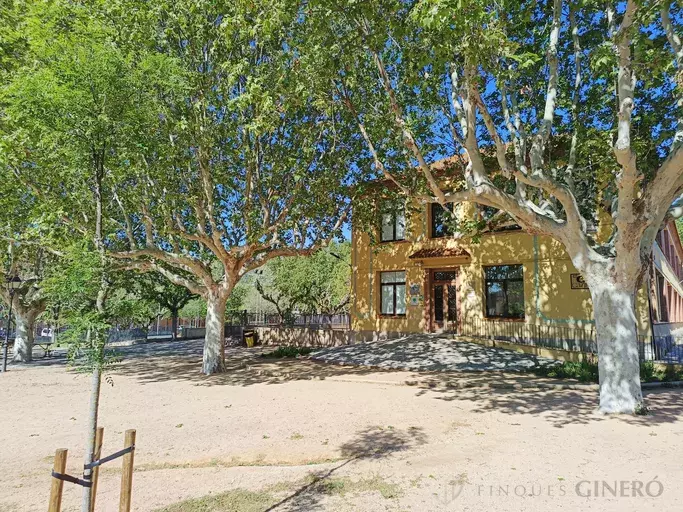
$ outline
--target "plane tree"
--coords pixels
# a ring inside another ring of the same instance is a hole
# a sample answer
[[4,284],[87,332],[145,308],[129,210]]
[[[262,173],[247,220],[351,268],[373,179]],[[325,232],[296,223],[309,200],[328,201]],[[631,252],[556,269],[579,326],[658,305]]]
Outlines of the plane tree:
[[[401,194],[446,207],[453,203],[472,202],[505,212],[528,232],[547,235],[560,242],[590,288],[597,332],[600,384],[600,410],[607,412],[634,412],[642,406],[635,308],[636,294],[646,274],[656,233],[669,216],[681,213],[677,201],[683,190],[683,131],[680,81],[683,55],[680,8],[667,2],[606,2],[447,0],[336,2],[312,1],[307,12],[312,31],[318,35],[319,67],[339,89],[335,99],[354,116],[368,156],[374,160],[372,176],[384,178]],[[454,156],[452,166],[435,171],[431,164],[444,156]]]
[[117,219],[122,237],[110,253],[113,257],[139,269],[155,271],[207,301],[203,372],[209,374],[223,370],[224,344],[223,330],[226,303],[236,284],[246,274],[276,257],[311,254],[340,234],[349,210],[347,185],[351,177],[354,138],[346,138],[346,112],[329,101],[335,90],[330,82],[320,82],[316,70],[308,66],[304,54],[308,50],[295,39],[300,21],[298,4],[286,1],[271,2],[267,5],[205,1],[197,10],[175,2],[161,2],[154,32],[139,36],[176,65],[176,84],[149,92],[159,112],[157,122],[149,126],[141,149],[131,154],[129,174],[110,189],[118,207],[110,214]]
[[309,314],[335,314],[348,310],[350,300],[351,282],[350,243],[334,243],[324,250],[317,252],[314,256],[276,259],[268,263],[263,274],[256,277],[255,286],[258,293],[266,302],[271,303],[285,323],[293,319],[293,310]]
[[332,83],[322,81],[305,56],[309,49],[294,37],[301,25],[300,4],[284,0],[263,5],[238,2],[197,1],[192,3],[164,1],[141,5],[131,0],[110,2],[58,3],[50,7],[35,5],[30,17],[30,47],[35,59],[32,65],[17,71],[4,89],[6,169],[41,205],[44,224],[56,223],[90,239],[103,258],[102,266],[156,272],[207,301],[206,335],[202,371],[207,374],[223,370],[225,304],[242,276],[276,257],[311,254],[340,234],[349,212],[348,189],[355,167],[350,164],[359,138],[348,135],[348,114],[329,100],[336,93]]
[[169,312],[171,319],[171,334],[174,341],[177,337],[179,312],[195,297],[186,287],[177,285],[170,281],[162,275],[156,272],[147,272],[141,275],[136,275],[130,278],[133,282],[131,287],[135,292],[136,296],[155,303],[162,308]]
[[[9,307],[11,297],[12,303],[12,309],[15,332],[12,361],[25,363],[32,361],[36,319],[46,310],[46,301],[41,284],[45,269],[54,259],[48,251],[39,247],[24,245],[14,241],[0,241],[0,267],[3,273],[0,277],[0,299]],[[4,283],[6,277],[16,277],[21,278],[21,286],[11,294]]]

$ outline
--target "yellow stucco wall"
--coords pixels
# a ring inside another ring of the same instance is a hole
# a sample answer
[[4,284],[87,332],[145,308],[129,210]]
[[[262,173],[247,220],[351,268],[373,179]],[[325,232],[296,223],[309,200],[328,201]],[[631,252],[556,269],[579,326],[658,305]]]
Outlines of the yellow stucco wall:
[[[496,334],[563,337],[576,337],[584,333],[588,339],[593,329],[591,300],[589,290],[571,288],[570,274],[577,273],[562,245],[550,238],[517,231],[501,232],[483,235],[478,243],[450,238],[431,239],[428,235],[428,219],[427,208],[423,206],[407,222],[406,241],[372,244],[369,234],[358,229],[353,230],[352,256],[354,301],[351,313],[353,330],[360,333],[374,333],[379,336],[405,332],[428,332],[430,327],[424,299],[417,305],[410,305],[409,298],[405,317],[382,317],[379,313],[379,272],[405,269],[407,289],[414,285],[420,286],[420,295],[426,299],[430,291],[425,289],[425,274],[429,269],[457,267],[459,272],[458,287],[460,332],[464,334],[477,334],[473,330]],[[523,264],[525,320],[486,319],[484,313],[484,278],[482,265]],[[464,248],[472,257],[429,258],[419,261],[408,258],[418,250],[437,247]],[[649,334],[649,320],[647,294],[643,290],[638,296],[639,331],[644,335]]]

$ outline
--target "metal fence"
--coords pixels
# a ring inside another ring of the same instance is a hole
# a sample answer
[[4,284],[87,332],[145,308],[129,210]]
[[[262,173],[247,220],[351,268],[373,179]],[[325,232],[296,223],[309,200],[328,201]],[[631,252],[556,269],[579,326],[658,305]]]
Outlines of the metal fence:
[[[597,354],[597,339],[594,325],[590,324],[580,327],[548,325],[511,321],[494,321],[478,319],[469,319],[461,325],[461,333],[468,336],[509,342],[517,344],[593,354]],[[683,336],[668,335],[664,336],[641,336],[638,337],[639,358],[644,361],[655,361],[671,363],[683,363]]]
[[273,326],[302,327],[316,329],[335,329],[346,330],[350,329],[350,315],[347,313],[328,315],[330,314],[295,314],[287,320],[283,319],[279,314],[266,313],[262,312],[243,312],[236,315],[231,315],[226,318],[226,326],[233,326],[251,327],[264,326]]

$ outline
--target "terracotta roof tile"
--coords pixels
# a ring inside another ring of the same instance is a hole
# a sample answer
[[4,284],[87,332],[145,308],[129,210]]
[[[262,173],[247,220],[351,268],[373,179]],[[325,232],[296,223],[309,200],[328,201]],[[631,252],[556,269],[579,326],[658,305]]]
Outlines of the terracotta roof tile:
[[441,257],[470,257],[470,255],[465,249],[459,248],[434,248],[430,249],[421,249],[409,256],[410,259],[419,259]]

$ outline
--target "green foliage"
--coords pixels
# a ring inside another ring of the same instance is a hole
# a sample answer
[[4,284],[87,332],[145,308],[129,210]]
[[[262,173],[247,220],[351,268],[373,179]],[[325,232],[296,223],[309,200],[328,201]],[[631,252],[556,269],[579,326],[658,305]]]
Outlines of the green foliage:
[[292,257],[273,260],[266,266],[264,283],[258,282],[264,298],[274,304],[286,323],[295,309],[302,312],[331,314],[348,310],[351,288],[350,284],[351,272],[350,254],[351,248],[349,242],[331,244],[328,248],[319,251],[309,257]]
[[256,492],[240,488],[229,491],[204,497],[185,500],[156,511],[157,512],[260,512],[267,509],[277,503],[277,499],[271,494],[264,491]]
[[[241,282],[236,285],[226,303],[226,318],[240,314],[244,309],[246,297],[249,292],[249,286]],[[207,304],[205,299],[199,297],[189,300],[187,303],[180,311],[180,316],[184,318],[202,318],[206,316],[207,312]]]
[[662,366],[650,361],[642,362],[641,364],[640,374],[642,382],[666,382],[679,381],[683,380],[683,368],[679,365],[664,365],[664,369]]
[[313,349],[308,347],[286,346],[280,346],[274,351],[262,354],[261,357],[266,358],[296,358],[301,356],[305,356],[311,353]]
[[[493,123],[508,148],[508,160],[514,161],[510,131],[505,118],[502,99],[515,106],[527,135],[536,135],[542,123],[549,77],[548,50],[553,2],[480,0],[378,0],[370,2],[314,0],[305,11],[321,74],[339,88],[334,103],[351,108],[367,133],[384,167],[413,195],[429,192],[422,172],[416,172],[417,158],[405,145],[389,96],[380,78],[376,57],[384,65],[404,120],[427,163],[463,153],[462,135],[451,95],[463,83],[463,70],[469,63],[477,71],[472,81],[480,92]],[[578,142],[572,179],[580,209],[585,218],[593,221],[599,208],[611,213],[618,167],[613,152],[617,117],[614,86],[619,62],[608,30],[604,3],[591,0],[569,3],[575,16],[581,52],[581,83],[576,95],[577,104],[576,117],[572,117],[576,68],[567,1],[564,5],[557,55],[559,64],[558,101],[551,136],[543,164],[546,173],[565,183],[571,141],[575,128]],[[676,82],[674,56],[662,31],[657,2],[640,2],[633,34],[633,59],[638,80],[633,123],[632,146],[647,182],[666,156],[676,127]],[[500,175],[494,157],[494,141],[478,114],[476,136],[486,166],[495,184],[502,188],[514,187],[514,180]],[[439,173],[445,191],[459,191],[464,185],[465,161]],[[368,201],[353,215],[359,229],[377,228],[377,215]],[[681,6],[666,4],[671,10],[676,32],[680,32]],[[541,205],[549,196],[528,188],[528,197]],[[625,3],[617,4],[615,23],[620,23]],[[359,186],[358,193],[376,192],[382,187]],[[368,174],[383,181],[383,173],[375,166]],[[453,83],[454,72],[461,83]]]
[[147,327],[155,320],[162,310],[157,302],[142,297],[133,292],[123,288],[116,288],[110,295],[107,302],[107,313],[109,320],[112,324],[117,324],[123,326],[142,326]]
[[180,311],[180,317],[185,318],[202,318],[206,317],[207,311],[207,304],[205,299],[201,298],[194,298],[189,301]]
[[42,283],[42,287],[50,308],[59,308],[60,316],[68,327],[67,331],[60,335],[60,342],[67,344],[70,363],[84,371],[91,371],[96,367],[103,369],[115,361],[113,354],[106,352],[104,347],[110,327],[109,318],[97,310],[95,306],[100,288],[100,284],[105,270],[102,266],[100,258],[89,243],[77,242],[65,248],[63,255],[56,264],[50,267]]
[[[597,363],[582,362],[578,363],[574,362],[563,362],[557,365],[535,368],[531,370],[535,375],[566,379],[576,379],[582,382],[586,382],[599,383]],[[683,380],[683,369],[674,365],[666,365],[666,369],[661,369],[661,366],[651,361],[641,362],[640,369],[641,382],[666,382]]]
[[155,316],[158,312],[159,308],[164,308],[170,313],[177,313],[191,301],[196,296],[190,292],[187,288],[174,284],[157,272],[137,273],[128,276],[127,288],[135,291],[136,298],[142,302],[151,303],[157,305]]
[[[205,0],[145,2],[122,0],[77,2],[56,0],[21,4],[23,10],[10,10],[7,33],[20,31],[21,37],[8,37],[2,52],[19,51],[25,60],[17,60],[0,87],[0,182],[22,193],[11,201],[34,206],[31,225],[43,240],[55,245],[75,234],[92,239],[95,232],[96,182],[100,181],[104,211],[103,240],[108,253],[129,254],[146,270],[161,270],[197,294],[208,294],[208,288],[234,280],[265,263],[272,253],[284,255],[308,249],[315,243],[341,235],[340,216],[348,207],[349,186],[357,170],[358,141],[348,129],[344,111],[329,103],[332,90],[306,55],[313,51],[300,36],[301,4],[289,0],[261,3]],[[237,295],[229,309],[237,308],[241,292],[230,283]]]
[[541,376],[565,379],[575,379],[581,382],[592,383],[596,383],[599,381],[598,374],[598,368],[597,364],[583,361],[581,362],[565,362],[559,364],[534,368],[531,371],[537,375]]
[[242,283],[238,283],[233,290],[227,302],[226,307],[226,315],[231,314],[236,314],[240,312],[245,308],[243,307],[248,291],[248,287]]

